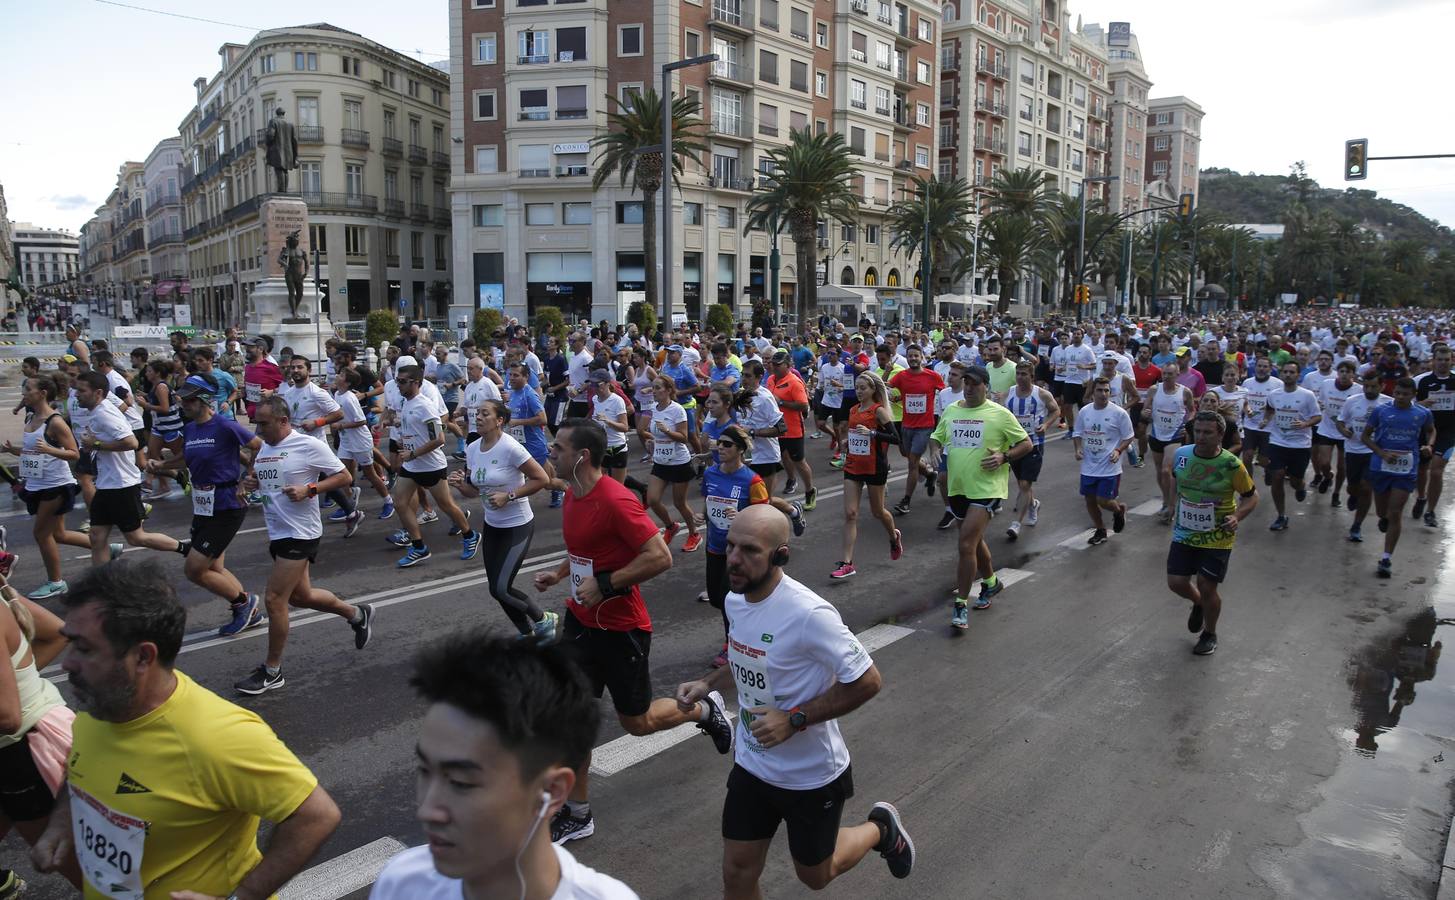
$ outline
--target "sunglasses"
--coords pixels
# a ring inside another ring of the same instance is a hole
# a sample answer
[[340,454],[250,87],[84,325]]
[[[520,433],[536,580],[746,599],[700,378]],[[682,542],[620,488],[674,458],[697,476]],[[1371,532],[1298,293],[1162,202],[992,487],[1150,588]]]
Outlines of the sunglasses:
[[730,439],[720,439],[717,443],[718,448],[730,448],[745,449],[735,441]]

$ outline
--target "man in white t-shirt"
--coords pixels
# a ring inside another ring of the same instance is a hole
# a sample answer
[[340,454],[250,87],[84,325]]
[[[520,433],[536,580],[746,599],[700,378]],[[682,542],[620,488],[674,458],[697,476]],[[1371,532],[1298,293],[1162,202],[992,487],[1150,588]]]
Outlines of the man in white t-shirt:
[[467,380],[461,392],[461,403],[456,412],[456,418],[463,420],[467,433],[466,444],[474,442],[479,436],[475,429],[475,423],[479,409],[488,400],[501,401],[502,396],[498,386],[485,373],[485,364],[482,358],[474,357],[467,363]]
[[1123,407],[1111,402],[1111,385],[1109,377],[1099,376],[1092,381],[1092,402],[1081,409],[1073,435],[1076,459],[1080,462],[1080,493],[1083,498],[1094,529],[1088,543],[1095,546],[1108,540],[1102,510],[1113,513],[1113,532],[1120,533],[1125,526],[1126,505],[1118,500],[1120,478],[1123,470],[1121,458],[1136,437],[1129,414]]
[[552,844],[547,823],[552,813],[564,805],[597,737],[599,718],[596,704],[561,649],[477,632],[448,638],[418,658],[411,682],[429,706],[417,733],[416,815],[429,842],[396,855],[378,876],[369,900],[452,900],[527,897],[555,900],[636,900],[637,894],[621,882],[578,863],[566,849]]
[[322,441],[291,428],[287,405],[281,396],[264,397],[254,410],[257,432],[264,442],[243,482],[243,490],[260,492],[273,566],[266,585],[265,602],[268,615],[268,643],[265,661],[234,686],[242,694],[257,695],[286,685],[280,666],[289,631],[289,606],[331,613],[345,619],[353,630],[356,649],[364,649],[372,635],[373,606],[348,604],[331,592],[311,585],[309,567],[316,559],[324,529],[317,500],[318,494],[347,486],[352,477],[330,448]]
[[729,530],[727,569],[730,588],[724,607],[729,624],[729,664],[677,689],[678,708],[689,712],[713,691],[737,685],[740,711],[735,752],[722,819],[724,895],[729,898],[757,897],[769,846],[781,822],[786,821],[790,851],[799,880],[816,891],[858,864],[871,850],[881,853],[896,879],[909,876],[915,860],[915,848],[891,803],[875,802],[866,822],[840,828],[845,802],[852,794],[851,761],[836,720],[861,706],[880,691],[883,679],[870,657],[831,604],[782,572],[789,558],[789,521],[781,513],[762,504],[739,510]]
[[428,494],[441,512],[449,518],[455,527],[452,533],[462,535],[461,560],[471,560],[479,549],[479,535],[470,528],[467,514],[454,502],[447,482],[448,462],[444,453],[446,408],[438,396],[431,397],[423,389],[424,382],[423,370],[417,366],[401,366],[397,372],[395,381],[402,399],[398,424],[401,459],[400,478],[394,489],[394,504],[408,541],[408,551],[396,564],[400,567],[411,567],[430,558],[431,552],[423,540],[416,511],[419,494]]
[[1307,495],[1305,476],[1311,460],[1314,428],[1323,418],[1318,398],[1312,391],[1299,386],[1299,366],[1297,362],[1289,361],[1282,364],[1279,370],[1282,386],[1268,394],[1260,426],[1269,433],[1267,471],[1277,515],[1270,527],[1272,531],[1285,531],[1290,521],[1286,514],[1284,484],[1286,480],[1294,484],[1296,500],[1302,504]]
[[[343,420],[343,411],[332,393],[312,380],[311,361],[307,357],[295,354],[290,360],[287,371],[287,381],[275,390],[288,404],[290,422],[294,428],[310,436],[326,440],[331,427]],[[332,520],[347,522],[345,537],[351,537],[356,531],[363,516],[356,509],[360,492],[347,487],[343,490],[331,491],[327,496],[328,501],[343,511],[344,515]]]

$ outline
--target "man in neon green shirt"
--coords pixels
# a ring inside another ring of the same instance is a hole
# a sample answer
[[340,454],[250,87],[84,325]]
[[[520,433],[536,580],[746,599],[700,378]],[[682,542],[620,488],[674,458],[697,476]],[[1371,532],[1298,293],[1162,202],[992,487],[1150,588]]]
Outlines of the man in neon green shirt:
[[[876,358],[877,364],[872,369],[887,385],[890,379],[896,374],[906,370],[904,366],[898,364],[894,359],[894,351],[889,345],[880,343],[876,349]],[[898,391],[889,388],[891,415],[897,427],[903,419],[903,403]]]
[[969,592],[979,573],[983,578],[980,594],[974,605],[979,610],[990,607],[990,599],[1004,587],[994,573],[990,551],[984,537],[994,503],[1007,497],[1011,461],[1032,451],[1032,441],[1013,413],[988,399],[990,376],[984,366],[972,365],[964,370],[964,399],[946,407],[930,440],[931,458],[945,448],[948,500],[952,514],[961,521],[955,597],[951,623],[956,629],[968,629]]

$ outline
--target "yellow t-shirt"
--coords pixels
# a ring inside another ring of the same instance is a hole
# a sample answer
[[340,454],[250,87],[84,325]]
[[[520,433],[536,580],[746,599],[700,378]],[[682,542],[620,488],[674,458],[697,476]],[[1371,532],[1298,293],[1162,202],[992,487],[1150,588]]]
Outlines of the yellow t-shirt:
[[81,712],[74,721],[68,777],[75,850],[85,878],[85,897],[130,900],[168,896],[171,891],[190,890],[214,896],[228,896],[262,857],[256,841],[260,818],[275,822],[288,818],[317,787],[317,780],[259,716],[215,695],[178,670],[176,691],[161,706],[144,716],[126,723],[103,722]]

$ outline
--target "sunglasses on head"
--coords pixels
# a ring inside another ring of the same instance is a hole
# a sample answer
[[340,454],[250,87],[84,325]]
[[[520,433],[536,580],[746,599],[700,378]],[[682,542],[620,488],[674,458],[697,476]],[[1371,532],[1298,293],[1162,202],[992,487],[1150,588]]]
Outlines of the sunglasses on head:
[[744,449],[734,440],[725,438],[719,440],[717,443],[718,447],[723,448],[731,448]]

